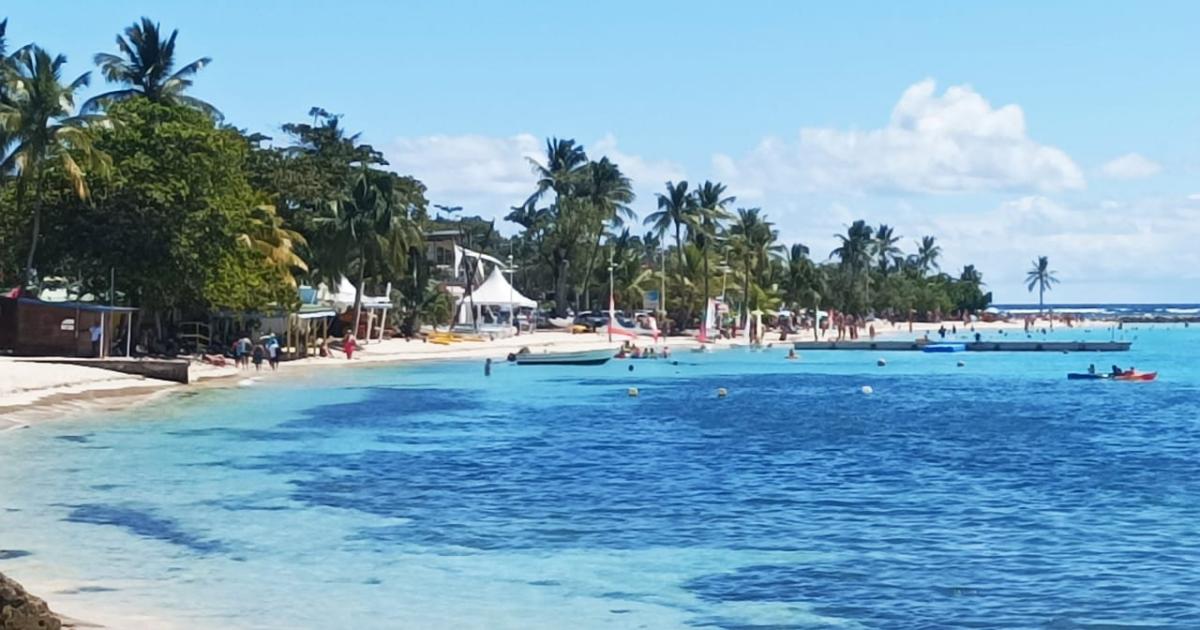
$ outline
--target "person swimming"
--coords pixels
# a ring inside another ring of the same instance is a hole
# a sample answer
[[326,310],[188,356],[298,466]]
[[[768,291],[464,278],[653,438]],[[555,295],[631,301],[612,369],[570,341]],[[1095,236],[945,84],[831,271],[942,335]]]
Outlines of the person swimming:
[[790,349],[786,357],[786,359],[790,360],[794,360],[798,358],[794,348]]

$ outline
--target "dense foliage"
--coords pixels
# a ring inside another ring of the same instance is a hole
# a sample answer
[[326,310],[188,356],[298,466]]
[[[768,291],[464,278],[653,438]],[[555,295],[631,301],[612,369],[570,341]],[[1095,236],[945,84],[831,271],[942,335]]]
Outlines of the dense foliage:
[[[297,302],[296,286],[349,278],[361,294],[391,288],[398,323],[410,332],[423,324],[448,324],[454,308],[445,283],[463,280],[435,271],[425,248],[431,230],[456,232],[462,244],[515,263],[514,285],[558,314],[607,308],[610,285],[618,308],[637,309],[651,290],[666,299],[660,306],[676,328],[693,325],[708,298],[722,296],[737,311],[828,310],[901,319],[978,311],[989,305],[981,274],[971,265],[954,275],[940,271],[941,248],[932,236],[923,236],[907,256],[893,227],[853,222],[824,259],[801,243],[783,243],[766,210],[739,207],[721,182],[667,182],[638,222],[632,182],[611,159],[592,159],[574,139],[547,139],[544,159],[532,160],[529,196],[515,201],[505,218],[515,235],[502,237],[494,222],[468,216],[457,207],[439,206],[432,217],[422,182],[390,171],[381,153],[344,128],[340,117],[314,106],[307,120],[281,125],[279,139],[226,126],[215,106],[187,94],[209,57],[177,66],[175,56],[176,34],[143,17],[117,38],[117,53],[99,53],[94,60],[111,89],[75,109],[76,94],[90,82],[90,72],[68,81],[63,75],[66,60],[32,45],[6,51],[4,22],[0,22],[0,285],[38,289],[49,283],[67,286],[71,295],[135,305],[155,317],[176,320],[218,311],[247,312],[289,308]],[[1055,281],[1043,262],[1034,284],[1044,291]]]

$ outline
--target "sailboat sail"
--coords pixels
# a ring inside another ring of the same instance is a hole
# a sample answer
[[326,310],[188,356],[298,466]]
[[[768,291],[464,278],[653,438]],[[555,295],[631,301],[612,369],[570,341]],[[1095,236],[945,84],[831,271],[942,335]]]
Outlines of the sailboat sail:
[[608,332],[610,336],[614,334],[627,336],[632,338],[636,338],[637,334],[627,329],[623,326],[618,324],[615,309],[615,303],[612,295],[610,294],[608,325]]

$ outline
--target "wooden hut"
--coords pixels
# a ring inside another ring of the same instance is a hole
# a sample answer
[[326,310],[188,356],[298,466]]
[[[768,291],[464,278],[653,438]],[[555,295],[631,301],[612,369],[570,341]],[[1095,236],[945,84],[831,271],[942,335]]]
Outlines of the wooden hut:
[[[0,350],[18,356],[108,357],[115,354],[129,357],[132,344],[132,320],[137,308],[101,305],[81,302],[49,302],[27,297],[1,297],[0,302]],[[91,338],[92,326],[99,326],[100,338],[98,349],[94,350]]]

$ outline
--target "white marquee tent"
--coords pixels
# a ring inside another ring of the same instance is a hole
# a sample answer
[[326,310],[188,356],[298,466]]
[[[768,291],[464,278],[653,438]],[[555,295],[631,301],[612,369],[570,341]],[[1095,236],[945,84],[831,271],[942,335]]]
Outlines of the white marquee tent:
[[518,308],[536,308],[537,302],[516,291],[504,276],[502,270],[498,267],[494,267],[491,273],[481,285],[473,289],[471,297],[475,305],[502,306],[512,305]]

